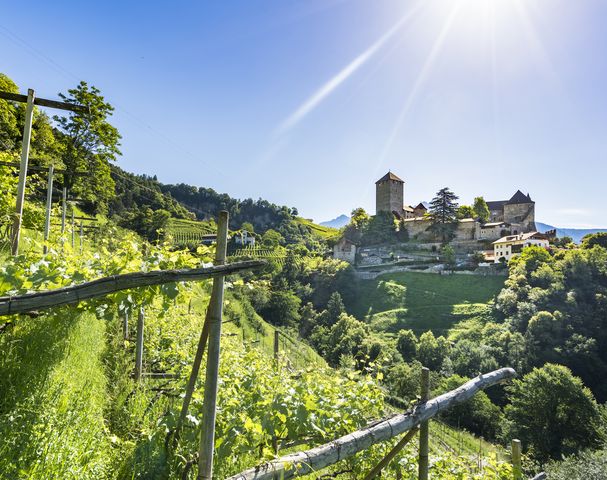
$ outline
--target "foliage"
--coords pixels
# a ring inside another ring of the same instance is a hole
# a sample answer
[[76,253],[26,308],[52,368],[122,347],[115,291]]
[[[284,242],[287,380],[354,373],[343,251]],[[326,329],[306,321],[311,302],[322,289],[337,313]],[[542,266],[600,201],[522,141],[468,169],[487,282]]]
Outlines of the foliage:
[[442,261],[444,261],[446,265],[452,268],[455,266],[456,262],[456,257],[454,248],[450,245],[444,245],[441,249],[441,253]]
[[587,450],[574,455],[570,455],[560,461],[552,462],[546,466],[546,473],[551,480],[600,480],[605,478],[605,472],[607,472],[607,450],[604,448],[597,451]]
[[458,218],[456,219],[474,218],[476,214],[475,213],[474,208],[468,205],[460,205],[457,210],[456,217]]
[[[441,418],[451,425],[468,430],[489,439],[495,439],[501,425],[501,412],[498,406],[494,405],[485,392],[479,392],[473,398],[468,401],[450,408],[441,414]],[[469,380],[468,378],[454,375],[441,381],[437,390],[436,395],[444,393],[448,391],[454,390]]]
[[429,214],[432,224],[429,228],[432,233],[446,243],[452,238],[455,233],[457,218],[458,205],[456,201],[458,198],[449,188],[445,187],[438,191],[436,195],[430,203]]
[[282,326],[294,326],[298,324],[300,318],[299,311],[301,300],[293,293],[287,290],[284,291],[275,289],[271,292],[268,302],[260,312],[264,319],[272,324]]
[[475,197],[472,208],[474,212],[474,217],[479,219],[482,222],[487,222],[490,216],[490,212],[487,204],[483,197]]
[[412,330],[407,330],[401,329],[398,334],[396,347],[398,351],[406,362],[416,358],[417,354],[417,345],[418,341],[415,335]]
[[529,448],[537,459],[544,461],[550,458],[556,459],[565,454],[572,454],[584,448],[598,446],[603,434],[600,410],[590,390],[584,387],[580,379],[573,376],[570,370],[560,365],[547,364],[540,368],[536,368],[519,380],[515,380],[511,386],[507,387],[510,403],[505,409],[505,414],[508,420],[504,438],[519,438],[525,447]]
[[[57,134],[63,148],[62,159],[66,172],[63,176],[63,182],[65,187],[81,198],[89,201],[102,211],[107,207],[107,203],[114,195],[114,183],[110,175],[109,162],[115,160],[120,153],[119,144],[121,137],[117,129],[106,120],[112,115],[114,109],[104,98],[98,88],[81,81],[75,88],[68,90],[68,94],[58,94],[64,102],[75,105],[81,105],[87,108],[86,112],[73,112],[67,117],[57,115],[53,117],[59,129]],[[86,177],[79,175],[86,172]]]
[[590,249],[595,246],[599,246],[607,249],[607,232],[598,232],[596,233],[587,235],[583,237],[581,247],[585,249]]

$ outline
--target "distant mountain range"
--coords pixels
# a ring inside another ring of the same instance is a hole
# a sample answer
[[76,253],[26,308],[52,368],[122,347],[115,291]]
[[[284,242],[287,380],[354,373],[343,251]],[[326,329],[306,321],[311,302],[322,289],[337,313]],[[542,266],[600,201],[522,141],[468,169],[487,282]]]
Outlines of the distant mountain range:
[[319,225],[327,227],[335,228],[339,229],[348,224],[350,220],[350,217],[344,214],[342,214],[336,218],[331,220],[319,223]]
[[540,222],[536,222],[536,226],[539,232],[543,233],[549,230],[556,229],[557,233],[557,237],[561,237],[568,236],[572,238],[575,243],[580,243],[582,238],[586,235],[595,233],[600,232],[607,232],[607,229],[584,229],[564,228],[556,227],[546,224]]

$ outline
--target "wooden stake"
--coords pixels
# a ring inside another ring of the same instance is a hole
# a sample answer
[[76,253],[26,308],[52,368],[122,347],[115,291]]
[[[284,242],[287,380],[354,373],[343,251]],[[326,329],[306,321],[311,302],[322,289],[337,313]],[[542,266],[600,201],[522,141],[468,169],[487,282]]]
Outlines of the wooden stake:
[[52,203],[53,175],[54,175],[54,166],[50,165],[48,173],[47,188],[47,193],[46,210],[44,232],[44,238],[43,253],[46,254],[48,250],[48,246],[47,244],[50,234],[50,226]]
[[72,250],[75,246],[75,230],[74,213],[73,206],[72,204],[71,217],[71,242]]
[[82,254],[83,250],[83,221],[81,221],[80,224],[80,254]]
[[124,340],[128,340],[129,332],[129,323],[128,325],[129,317],[129,309],[126,309],[124,313],[123,322],[123,336]]
[[28,89],[27,101],[22,144],[20,169],[16,201],[16,209],[13,223],[12,238],[12,255],[18,255],[22,220],[24,199],[28,164],[32,122],[33,116],[35,93],[33,89]]
[[521,445],[521,441],[517,439],[513,439],[511,443],[511,454],[513,469],[513,480],[522,480],[523,476],[522,475]]
[[[425,421],[420,424],[419,449],[418,474],[418,480],[428,480],[428,467],[429,445],[429,428],[428,421]],[[423,366],[421,374],[421,397],[420,401],[423,403],[427,402],[429,398],[429,369]]]
[[67,198],[67,191],[66,187],[63,187],[62,194],[62,207],[61,228],[61,233],[62,237],[65,231],[66,218]]
[[274,331],[274,342],[273,346],[274,354],[274,359],[276,363],[276,366],[278,366],[279,346],[279,332],[276,328]]
[[141,377],[142,371],[143,354],[144,342],[144,308],[141,304],[139,311],[137,327],[136,359],[135,364],[135,380],[139,381]]
[[364,478],[364,480],[370,480],[378,476],[381,472],[393,459],[415,435],[420,428],[416,427],[409,431],[390,451]]
[[[212,480],[214,444],[218,376],[219,372],[220,343],[223,306],[224,284],[224,276],[214,278],[211,300],[209,307],[209,342],[204,393],[203,413],[201,427],[201,437],[199,453],[199,465],[198,480]],[[226,256],[229,215],[227,211],[221,211],[219,215],[216,251],[216,261],[221,264],[225,263]]]

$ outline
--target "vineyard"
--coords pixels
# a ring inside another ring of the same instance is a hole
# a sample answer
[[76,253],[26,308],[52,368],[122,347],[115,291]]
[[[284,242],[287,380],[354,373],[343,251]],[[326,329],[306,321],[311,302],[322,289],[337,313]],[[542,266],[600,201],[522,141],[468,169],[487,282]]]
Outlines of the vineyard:
[[[203,398],[200,386],[195,389],[186,423],[178,442],[168,451],[166,443],[177,421],[183,388],[210,293],[210,283],[203,282],[196,285],[181,283],[123,291],[102,299],[83,302],[73,307],[57,307],[34,319],[26,315],[9,316],[1,327],[0,348],[6,353],[0,361],[0,388],[5,393],[0,406],[0,430],[5,441],[0,452],[0,469],[10,478],[121,478],[194,477]],[[313,350],[294,338],[295,334],[267,325],[254,311],[240,290],[247,287],[237,278],[226,284],[225,321],[223,333],[215,453],[215,475],[221,479],[265,460],[348,433],[392,411],[375,379],[379,372],[370,368],[366,373],[332,371]],[[6,261],[0,271],[0,292],[14,294],[59,287],[107,275],[158,269],[193,267],[209,261],[212,251],[202,246],[194,253],[166,250],[162,247],[142,246],[133,234],[110,229],[84,245],[83,253],[66,245],[63,251],[53,247],[44,258],[39,244],[28,239],[25,254]],[[508,478],[509,466],[497,459],[486,443],[479,454],[478,443],[472,436],[440,426],[431,445],[436,478],[453,471],[492,478]],[[347,478],[360,478],[391,446],[389,441],[338,465]],[[133,319],[140,305],[144,306],[146,323],[141,381],[132,380],[136,340],[132,325],[125,328],[125,318]],[[402,478],[415,478],[415,446],[410,446],[386,473],[398,471]]]
[[262,246],[247,246],[234,250],[231,254],[231,258],[253,258],[268,259],[273,261],[280,265],[284,264],[286,257],[286,250],[282,248],[269,248]]
[[170,218],[166,230],[166,234],[176,246],[187,247],[195,247],[202,244],[205,235],[215,234],[217,229],[217,228],[214,222],[205,222],[190,220]]

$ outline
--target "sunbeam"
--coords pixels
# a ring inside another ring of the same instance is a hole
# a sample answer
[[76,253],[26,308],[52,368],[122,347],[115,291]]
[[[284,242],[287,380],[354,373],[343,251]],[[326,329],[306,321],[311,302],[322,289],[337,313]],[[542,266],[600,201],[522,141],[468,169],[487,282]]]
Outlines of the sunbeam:
[[392,27],[374,43],[321,87],[312,95],[297,109],[279,125],[275,132],[277,134],[282,134],[291,129],[323,101],[382,48],[404,25],[410,21],[421,8],[423,4],[423,0],[421,0]]
[[384,168],[385,160],[400,129],[424,82],[438,55],[449,32],[460,7],[460,2],[454,2],[450,12],[438,36],[434,42],[432,48],[403,104],[395,123],[382,149],[375,166],[374,178],[380,170]]

